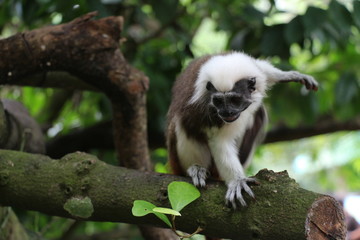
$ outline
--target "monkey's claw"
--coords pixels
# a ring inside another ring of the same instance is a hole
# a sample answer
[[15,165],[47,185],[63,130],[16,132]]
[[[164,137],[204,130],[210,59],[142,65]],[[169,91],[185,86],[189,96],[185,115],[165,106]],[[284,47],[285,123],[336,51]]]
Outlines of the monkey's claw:
[[288,79],[293,79],[289,81],[294,81],[299,82],[304,85],[308,90],[312,90],[317,91],[318,89],[318,83],[312,76],[304,74],[302,74],[296,71],[290,71],[289,74],[290,74],[290,78]]
[[198,187],[205,187],[206,185],[206,179],[208,175],[208,173],[207,169],[198,165],[194,165],[187,169],[187,171],[188,175],[192,178],[193,184]]
[[312,77],[308,75],[303,75],[304,77],[301,81],[302,84],[305,85],[305,86],[308,90],[312,90],[317,91],[318,89],[318,84],[316,80]]
[[253,198],[255,198],[255,196],[253,192],[249,186],[248,187],[248,183],[257,183],[256,179],[254,178],[241,178],[231,181],[228,185],[228,189],[225,197],[226,201],[226,204],[229,205],[231,204],[234,209],[236,209],[236,200],[239,201],[242,206],[247,206],[247,205],[242,195],[242,190],[243,190],[247,193]]

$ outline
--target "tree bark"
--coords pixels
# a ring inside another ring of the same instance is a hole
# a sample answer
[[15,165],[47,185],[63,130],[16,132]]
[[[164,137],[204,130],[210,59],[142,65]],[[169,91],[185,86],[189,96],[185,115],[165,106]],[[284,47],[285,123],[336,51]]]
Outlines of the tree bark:
[[97,20],[91,20],[97,13],[90,13],[68,23],[54,26],[50,26],[18,34],[0,41],[0,48],[2,55],[0,62],[0,84],[22,85],[44,87],[60,87],[70,89],[98,90],[104,92],[112,102],[114,111],[114,117],[115,145],[122,165],[135,168],[150,169],[150,163],[147,150],[145,95],[150,81],[144,74],[127,63],[119,48],[123,19],[122,17],[109,17]]
[[[164,223],[153,216],[135,217],[131,214],[132,205],[134,200],[147,200],[158,206],[168,207],[167,186],[171,181],[184,181],[191,182],[189,178],[133,170],[109,165],[99,160],[94,156],[79,152],[67,155],[59,160],[53,160],[45,156],[4,150],[0,150],[0,205],[9,206],[39,211],[48,214],[71,218],[98,221],[125,222],[135,224],[142,224],[160,227],[166,227]],[[345,239],[345,228],[343,212],[338,202],[332,197],[311,192],[300,188],[294,180],[288,177],[286,172],[275,173],[267,170],[262,170],[255,176],[260,184],[252,187],[257,199],[252,201],[246,194],[245,198],[249,206],[234,211],[224,205],[226,187],[222,182],[210,180],[206,189],[201,189],[201,198],[192,203],[181,211],[183,216],[176,218],[177,229],[187,232],[193,232],[199,225],[204,229],[202,233],[210,236],[237,239],[288,239]],[[66,206],[75,202],[85,209],[81,214],[65,210]]]

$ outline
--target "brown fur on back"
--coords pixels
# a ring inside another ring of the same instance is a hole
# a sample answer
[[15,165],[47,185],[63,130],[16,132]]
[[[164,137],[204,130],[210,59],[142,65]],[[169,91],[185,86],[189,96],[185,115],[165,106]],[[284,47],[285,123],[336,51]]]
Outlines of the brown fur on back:
[[[181,118],[190,123],[190,127],[197,123],[192,123],[192,116],[189,116],[189,112],[197,112],[197,109],[188,109],[196,106],[186,106],[195,91],[194,84],[198,76],[199,71],[201,67],[212,56],[204,56],[204,57],[197,59],[190,63],[186,69],[178,78],[175,82],[172,91],[172,102],[169,109],[168,114],[168,124],[166,133],[166,137],[170,164],[173,174],[185,176],[185,172],[180,165],[176,146],[177,140],[175,130],[175,119],[175,115],[184,116]],[[200,133],[195,137],[198,140],[206,141],[204,133]],[[188,132],[192,130],[188,130]]]

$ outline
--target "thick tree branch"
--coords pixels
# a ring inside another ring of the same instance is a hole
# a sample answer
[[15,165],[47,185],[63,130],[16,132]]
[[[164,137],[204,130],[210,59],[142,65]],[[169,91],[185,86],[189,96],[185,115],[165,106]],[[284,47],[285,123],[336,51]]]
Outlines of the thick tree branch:
[[[147,146],[146,139],[146,130],[145,95],[149,80],[143,73],[130,66],[124,58],[119,48],[123,21],[123,17],[109,17],[97,20],[91,20],[97,13],[90,13],[63,25],[50,26],[19,34],[0,41],[0,48],[2,55],[0,62],[0,84],[22,85],[46,87],[62,87],[76,89],[96,89],[102,91],[109,97],[113,104],[114,114],[115,145],[122,165],[137,168],[150,169],[147,150],[142,146]],[[141,159],[140,163],[134,159]],[[36,76],[31,78],[28,76]]]
[[[74,153],[66,156],[59,160],[53,160],[45,156],[4,150],[0,150],[0,204],[44,212],[48,214],[71,218],[101,221],[126,222],[136,224],[148,224],[163,227],[167,227],[153,216],[148,216],[139,218],[132,216],[131,211],[133,201],[139,199],[147,200],[159,206],[169,206],[166,189],[168,184],[173,181],[189,181],[190,179],[177,176],[144,172],[108,165],[92,156],[84,153]],[[178,229],[187,232],[193,232],[199,225],[205,229],[203,233],[212,236],[238,239],[240,236],[245,239],[323,239],[344,239],[345,233],[344,216],[341,208],[337,201],[331,197],[311,192],[300,188],[285,172],[275,173],[271,171],[263,170],[256,175],[260,184],[252,187],[257,197],[256,201],[245,197],[250,206],[233,211],[224,205],[224,196],[226,188],[222,182],[210,181],[207,188],[201,190],[202,197],[182,210],[182,217],[175,219]],[[86,210],[80,214],[65,210],[64,206],[72,201],[78,202]],[[81,201],[87,198],[88,201]]]

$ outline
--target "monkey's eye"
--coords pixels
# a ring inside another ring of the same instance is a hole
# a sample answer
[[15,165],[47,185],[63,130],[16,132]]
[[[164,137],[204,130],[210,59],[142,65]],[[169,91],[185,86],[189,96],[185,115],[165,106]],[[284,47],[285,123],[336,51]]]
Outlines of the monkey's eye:
[[212,100],[212,102],[215,107],[219,107],[223,105],[223,98],[215,97],[213,97]]
[[251,77],[248,81],[248,88],[250,91],[251,92],[255,91],[256,78],[254,76],[252,79]]
[[216,89],[210,81],[208,83],[207,81],[206,89],[211,92],[216,92],[217,90]]

